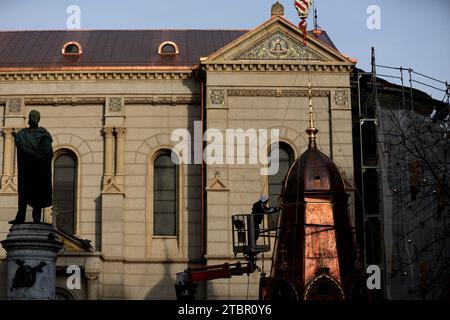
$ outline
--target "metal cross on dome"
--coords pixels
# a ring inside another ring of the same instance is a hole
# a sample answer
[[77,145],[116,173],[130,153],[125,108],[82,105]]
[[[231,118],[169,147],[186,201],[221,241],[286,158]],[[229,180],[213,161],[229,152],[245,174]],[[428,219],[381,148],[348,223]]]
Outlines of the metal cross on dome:
[[313,0],[294,0],[294,4],[298,12],[298,14],[301,20],[299,27],[302,31],[303,32],[304,44],[306,44],[307,31],[307,27],[306,18],[307,20],[309,14],[309,10],[313,2]]

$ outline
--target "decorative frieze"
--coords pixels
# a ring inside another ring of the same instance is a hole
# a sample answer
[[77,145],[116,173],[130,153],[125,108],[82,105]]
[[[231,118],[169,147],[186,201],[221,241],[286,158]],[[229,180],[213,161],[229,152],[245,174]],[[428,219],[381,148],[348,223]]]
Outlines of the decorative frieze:
[[[227,92],[228,96],[261,97],[309,97],[309,90],[296,90],[274,89],[228,89]],[[327,97],[330,95],[330,91],[326,90],[312,90],[312,97]]]
[[196,105],[200,104],[200,96],[196,95],[176,96],[168,95],[163,96],[158,96],[136,97],[126,97],[124,100],[126,104],[140,104],[161,105]]
[[[123,112],[123,104],[140,104],[163,105],[196,105],[200,104],[200,97],[196,95],[175,96],[169,95],[162,95],[158,96],[147,96],[135,97],[115,98],[109,98],[113,99],[113,103],[108,110],[111,113]],[[25,105],[51,105],[55,106],[62,105],[70,105],[74,106],[79,105],[104,105],[108,100],[104,97],[34,97],[32,98],[24,98],[23,100]],[[13,110],[18,110],[16,105]],[[4,103],[11,99],[5,99]],[[3,103],[0,99],[0,105]]]
[[62,105],[81,105],[100,104],[104,104],[107,98],[99,97],[34,97],[32,98],[25,98],[25,105],[55,105],[53,106]]

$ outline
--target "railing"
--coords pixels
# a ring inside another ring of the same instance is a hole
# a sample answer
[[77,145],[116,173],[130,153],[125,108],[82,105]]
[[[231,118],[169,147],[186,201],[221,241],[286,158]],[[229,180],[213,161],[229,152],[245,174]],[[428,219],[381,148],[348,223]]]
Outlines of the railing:
[[260,253],[267,252],[271,250],[270,241],[270,233],[273,229],[268,228],[267,224],[270,216],[278,215],[278,213],[268,213],[266,214],[240,214],[232,216],[233,244],[233,251],[236,257],[238,254],[242,254],[246,257],[253,257]]

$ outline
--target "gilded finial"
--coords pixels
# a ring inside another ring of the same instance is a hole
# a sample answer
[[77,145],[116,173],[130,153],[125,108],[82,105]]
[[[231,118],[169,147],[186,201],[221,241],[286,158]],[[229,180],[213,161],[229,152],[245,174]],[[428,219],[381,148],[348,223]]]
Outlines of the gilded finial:
[[312,92],[311,81],[309,81],[309,95],[308,93],[309,101],[309,126],[306,130],[307,135],[308,133],[309,143],[309,148],[316,148],[316,135],[319,131],[315,126],[314,117],[314,113],[312,103]]

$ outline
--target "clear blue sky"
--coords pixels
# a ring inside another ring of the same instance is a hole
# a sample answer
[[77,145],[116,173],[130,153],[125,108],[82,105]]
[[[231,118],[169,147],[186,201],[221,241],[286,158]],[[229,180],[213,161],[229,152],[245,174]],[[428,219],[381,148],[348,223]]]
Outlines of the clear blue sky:
[[[411,67],[418,71],[440,79],[450,81],[450,0],[314,0],[319,14],[319,25],[328,32],[340,51],[358,59],[358,67],[368,70],[370,65],[370,46],[376,46],[378,64]],[[66,29],[66,21],[69,16],[66,12],[68,6],[73,4],[81,7],[81,29],[87,29],[218,29],[252,29],[269,18],[270,7],[276,0],[172,0],[168,1],[144,0],[0,0],[0,30],[27,30]],[[381,30],[368,30],[366,23],[369,14],[365,11],[371,5],[378,5],[381,10]],[[297,25],[298,19],[292,0],[279,0],[286,7],[286,18]],[[442,99],[443,95],[432,93],[435,98]],[[312,19],[308,25],[312,26]]]

